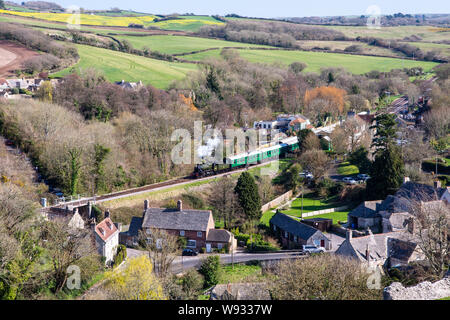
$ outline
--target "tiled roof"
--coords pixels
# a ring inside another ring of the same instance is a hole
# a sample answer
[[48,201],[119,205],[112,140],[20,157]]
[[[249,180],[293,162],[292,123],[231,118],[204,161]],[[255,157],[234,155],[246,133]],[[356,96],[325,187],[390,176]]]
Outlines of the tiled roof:
[[207,231],[209,220],[212,215],[211,211],[201,210],[186,210],[178,211],[177,209],[155,208],[150,208],[145,212],[145,216],[142,225],[143,228],[153,228],[173,230]]
[[95,230],[96,233],[102,240],[106,242],[111,236],[115,234],[118,230],[117,228],[111,220],[110,218],[106,218],[98,224],[96,225]]
[[307,240],[316,233],[320,231],[310,226],[293,219],[286,215],[282,213],[278,212],[271,218],[270,223],[271,223],[281,229],[301,238],[302,239]]

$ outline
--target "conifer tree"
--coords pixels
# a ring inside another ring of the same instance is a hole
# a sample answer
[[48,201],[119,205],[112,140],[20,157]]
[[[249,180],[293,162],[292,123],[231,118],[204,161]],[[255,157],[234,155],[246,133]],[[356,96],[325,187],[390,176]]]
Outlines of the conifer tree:
[[243,172],[240,176],[238,180],[237,184],[235,188],[235,192],[238,196],[239,203],[242,208],[244,213],[251,221],[255,221],[261,218],[261,201],[257,185],[252,175],[247,172]]

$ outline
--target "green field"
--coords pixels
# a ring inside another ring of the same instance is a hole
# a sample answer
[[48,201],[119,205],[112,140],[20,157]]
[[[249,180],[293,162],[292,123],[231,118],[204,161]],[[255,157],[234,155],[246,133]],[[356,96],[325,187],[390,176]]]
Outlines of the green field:
[[243,43],[219,40],[195,37],[164,35],[156,35],[154,36],[137,37],[135,36],[116,36],[120,40],[128,40],[135,49],[142,49],[147,47],[154,51],[156,51],[167,54],[177,54],[197,51],[212,48],[235,47],[267,47],[262,45],[262,46]]
[[[256,50],[244,49],[238,51],[241,57],[251,62],[272,64],[277,63],[286,66],[296,61],[305,63],[309,66],[305,70],[309,72],[319,72],[322,67],[341,67],[355,74],[363,74],[375,70],[386,72],[398,68],[403,68],[422,67],[425,71],[429,71],[438,63],[391,58],[331,53],[300,51],[270,50]],[[216,58],[220,58],[220,50],[213,50],[185,56],[183,58],[187,60],[198,61],[202,61],[211,57]]]
[[380,29],[370,29],[365,26],[322,26],[343,32],[348,37],[355,38],[359,36],[364,37],[372,37],[401,40],[407,37],[414,35],[419,36],[424,41],[433,41],[448,40],[450,37],[450,28],[444,29],[431,26],[413,26],[408,26],[381,27]]
[[81,45],[76,45],[81,60],[74,66],[52,75],[56,77],[60,77],[79,70],[82,68],[94,68],[102,72],[109,81],[118,81],[123,80],[136,82],[140,80],[146,84],[150,84],[158,88],[163,89],[167,88],[173,80],[179,80],[185,78],[188,73],[197,70],[196,64],[167,62],[119,52],[93,47]]
[[317,218],[332,219],[334,225],[338,225],[339,223],[337,222],[347,222],[348,218],[348,211],[344,212],[334,212],[305,218],[305,220]]

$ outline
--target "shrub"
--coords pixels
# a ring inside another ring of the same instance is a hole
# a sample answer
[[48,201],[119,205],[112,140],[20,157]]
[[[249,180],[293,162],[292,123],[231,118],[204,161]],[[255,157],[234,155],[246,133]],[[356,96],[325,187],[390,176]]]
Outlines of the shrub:
[[117,252],[114,258],[113,266],[115,267],[118,266],[126,259],[127,255],[126,247],[122,244],[118,246]]
[[218,255],[213,255],[215,256],[210,256],[203,260],[200,268],[199,271],[204,277],[204,288],[208,288],[217,284],[219,280],[221,270],[220,259]]
[[204,283],[204,279],[202,275],[194,269],[190,269],[182,278],[181,280],[182,288],[183,290],[186,295],[186,299],[191,300],[197,299],[201,292]]

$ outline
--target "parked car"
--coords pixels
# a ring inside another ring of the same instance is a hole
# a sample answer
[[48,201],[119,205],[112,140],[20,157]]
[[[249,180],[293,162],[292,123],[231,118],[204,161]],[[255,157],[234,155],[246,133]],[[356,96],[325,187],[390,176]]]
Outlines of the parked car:
[[343,182],[347,184],[357,184],[357,181],[351,177],[346,177],[342,179]]
[[370,180],[370,176],[366,174],[358,174],[357,177],[360,181],[366,182],[369,178]]
[[325,248],[321,247],[317,247],[313,245],[303,245],[303,252],[307,254],[318,253],[320,253],[325,252]]
[[195,250],[188,248],[187,248],[183,250],[182,253],[183,256],[197,256],[198,254]]
[[303,171],[305,172],[301,172],[300,175],[302,177],[308,179],[312,179],[315,177],[312,175],[313,174],[307,171]]

